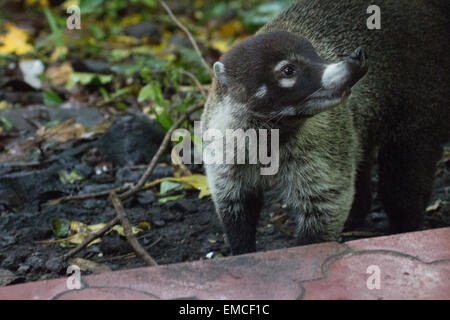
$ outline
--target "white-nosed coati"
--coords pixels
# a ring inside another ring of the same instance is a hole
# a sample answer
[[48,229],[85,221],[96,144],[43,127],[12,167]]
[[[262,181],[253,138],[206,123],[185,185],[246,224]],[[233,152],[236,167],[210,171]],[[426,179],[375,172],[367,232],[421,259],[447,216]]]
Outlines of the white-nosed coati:
[[205,165],[214,202],[233,254],[255,251],[256,224],[262,204],[262,190],[275,184],[281,186],[283,200],[294,215],[298,225],[297,234],[299,244],[338,239],[346,221],[350,229],[363,220],[370,207],[370,172],[377,150],[379,169],[379,195],[388,214],[393,232],[411,231],[420,227],[430,193],[436,164],[442,153],[442,145],[449,137],[450,43],[447,7],[434,5],[440,1],[396,0],[380,0],[375,3],[381,8],[381,30],[369,30],[366,24],[368,7],[373,1],[299,0],[262,28],[257,34],[242,41],[225,54],[214,67],[216,77],[202,117],[203,130],[214,128],[223,132],[227,129],[271,128],[280,129],[280,168],[275,176],[262,176],[257,164],[219,164]]

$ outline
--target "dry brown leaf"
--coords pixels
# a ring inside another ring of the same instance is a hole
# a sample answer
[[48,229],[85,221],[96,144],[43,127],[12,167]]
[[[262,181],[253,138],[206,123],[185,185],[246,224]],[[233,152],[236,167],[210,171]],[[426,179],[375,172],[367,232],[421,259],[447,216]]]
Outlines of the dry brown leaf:
[[85,259],[79,258],[73,258],[68,260],[68,263],[72,265],[76,265],[83,271],[90,271],[96,274],[100,274],[100,273],[112,271],[108,266]]
[[68,80],[70,75],[73,71],[73,69],[70,63],[71,62],[65,62],[58,66],[52,66],[48,68],[46,72],[46,76],[54,83],[60,85],[61,85],[65,84]]
[[37,131],[37,140],[43,140],[54,141],[63,143],[68,141],[72,139],[79,139],[86,130],[84,126],[76,122],[72,119],[68,119],[62,123],[52,128],[48,129],[44,127],[40,127]]

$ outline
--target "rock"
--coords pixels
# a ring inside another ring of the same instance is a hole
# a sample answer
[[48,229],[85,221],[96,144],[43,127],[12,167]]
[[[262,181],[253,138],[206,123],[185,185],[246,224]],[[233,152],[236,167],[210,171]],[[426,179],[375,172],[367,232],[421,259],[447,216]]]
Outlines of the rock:
[[154,120],[149,119],[147,116],[127,116],[116,119],[112,124],[98,141],[98,149],[117,167],[131,166],[139,164],[148,164],[159,147],[164,136],[164,132],[160,125]]
[[168,206],[170,210],[182,212],[186,212],[193,213],[198,211],[198,205],[184,198],[180,198],[172,202],[170,202]]
[[166,225],[165,221],[163,219],[156,217],[154,218],[152,218],[152,224],[157,227],[162,227]]
[[0,177],[0,194],[7,195],[6,206],[11,209],[23,208],[27,211],[31,212],[35,212],[39,210],[39,204],[58,194],[63,194],[68,188],[62,185],[56,173],[52,170],[33,170],[8,174]]
[[44,263],[43,259],[34,253],[26,260],[26,264],[32,267],[33,271],[36,271],[41,269],[44,267]]
[[138,181],[145,171],[146,170],[139,170],[135,171],[125,167],[126,168],[121,168],[117,170],[116,175],[117,182],[121,184],[129,182],[135,183]]
[[161,34],[159,30],[158,26],[150,22],[142,22],[132,25],[130,25],[124,28],[124,32],[126,35],[134,37],[139,39],[143,37],[148,37],[149,41],[152,43],[156,44],[160,43],[161,39]]
[[0,269],[0,287],[8,285],[14,283],[14,281],[18,279],[19,277],[17,276],[12,272],[8,270],[4,269]]
[[52,257],[47,260],[45,264],[45,267],[49,270],[58,274],[62,273],[66,267],[67,264],[65,263],[61,257],[57,256],[58,257]]
[[84,178],[88,178],[94,173],[94,169],[90,166],[84,163],[80,163],[76,165],[75,164],[74,170],[80,175]]
[[105,202],[104,200],[94,199],[90,199],[83,201],[82,205],[83,207],[84,208],[90,210],[99,208],[103,208],[105,206]]
[[156,201],[156,198],[154,194],[149,192],[141,192],[138,194],[137,201],[142,205],[148,205]]
[[93,183],[103,184],[112,183],[116,180],[114,178],[111,174],[105,173],[103,173],[99,175],[95,175],[91,177],[90,181]]
[[31,266],[26,264],[21,264],[17,270],[17,273],[20,274],[24,274],[28,272],[31,268]]
[[72,64],[72,68],[73,68],[75,72],[100,73],[107,74],[111,73],[109,65],[102,61],[94,60],[75,60]]
[[105,117],[103,113],[97,108],[91,108],[85,107],[87,108],[67,109],[50,109],[49,113],[50,121],[56,121],[63,122],[69,119],[74,119],[75,122],[81,124],[85,127],[89,128],[95,126],[103,121]]

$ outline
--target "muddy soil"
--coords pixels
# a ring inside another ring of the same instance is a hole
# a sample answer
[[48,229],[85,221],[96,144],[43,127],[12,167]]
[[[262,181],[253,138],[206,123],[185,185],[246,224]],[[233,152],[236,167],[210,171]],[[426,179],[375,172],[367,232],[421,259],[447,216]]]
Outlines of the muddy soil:
[[[8,270],[8,279],[4,278],[1,285],[5,285],[61,277],[66,274],[67,263],[62,263],[59,258],[72,247],[60,244],[39,244],[39,241],[55,239],[50,222],[52,218],[80,221],[88,225],[108,221],[116,215],[107,198],[92,199],[54,205],[43,205],[46,201],[70,194],[96,192],[113,188],[128,182],[137,181],[145,169],[134,166],[149,160],[161,138],[161,133],[148,127],[151,123],[144,121],[145,133],[154,137],[154,143],[145,148],[147,153],[118,152],[105,156],[102,147],[109,140],[103,136],[95,141],[79,141],[48,147],[46,161],[40,161],[38,165],[0,164],[0,269]],[[158,202],[158,187],[141,193],[123,203],[131,223],[135,225],[146,220],[150,225],[150,230],[137,236],[139,241],[159,264],[167,264],[228,256],[230,252],[224,241],[220,225],[210,198],[198,199],[198,191],[186,189],[184,196],[176,200],[163,203]],[[294,224],[285,213],[282,204],[276,200],[277,189],[268,193],[257,231],[257,250],[269,250],[294,246]],[[140,259],[126,255],[132,252],[127,240],[115,233],[111,233],[103,237],[101,243],[93,245],[79,253],[78,257],[97,262],[114,270],[135,268],[145,265]],[[431,204],[436,204],[426,213],[425,228],[436,228],[450,226],[450,163],[448,157],[439,163]],[[386,234],[388,226],[386,216],[375,192],[371,213],[359,230],[365,233],[345,234],[344,240]],[[72,183],[61,184],[57,174],[63,168],[67,170],[75,169],[85,179]],[[173,168],[163,164],[158,167],[150,180],[173,175]],[[136,135],[121,145],[114,137],[114,146],[106,146],[106,150],[112,151],[134,143],[134,149],[139,147],[141,142],[135,141]],[[107,159],[110,170],[97,174],[99,161]],[[123,130],[130,130],[140,135],[143,131],[133,125],[122,124]],[[373,174],[373,184],[376,185],[377,173],[375,168]],[[202,172],[202,167],[195,167],[194,172]],[[98,155],[97,161],[90,161]],[[87,275],[93,271],[84,271]],[[166,155],[165,162],[169,163]]]

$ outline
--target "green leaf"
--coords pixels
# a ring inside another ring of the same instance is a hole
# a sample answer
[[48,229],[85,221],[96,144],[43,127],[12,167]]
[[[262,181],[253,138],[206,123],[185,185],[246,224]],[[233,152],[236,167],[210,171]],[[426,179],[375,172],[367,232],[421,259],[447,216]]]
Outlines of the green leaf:
[[14,126],[13,125],[8,119],[4,117],[0,117],[0,126],[6,131],[10,131],[12,130]]
[[105,38],[105,34],[103,30],[98,26],[94,24],[89,24],[88,28],[95,39],[100,40],[104,39]]
[[60,178],[61,183],[65,184],[70,183],[72,184],[73,183],[76,181],[84,179],[74,170],[72,170],[69,174],[66,170],[62,170],[58,172],[59,180]]
[[168,181],[162,181],[160,185],[160,194],[163,195],[167,194],[170,191],[180,190],[182,189],[180,184],[176,182]]
[[62,36],[61,29],[59,28],[55,18],[49,8],[44,7],[44,13],[47,19],[50,26],[50,28],[52,32],[53,39],[55,42],[56,47],[62,47],[65,45],[64,44]]
[[154,83],[150,83],[143,87],[142,87],[138,95],[138,102],[142,102],[149,98],[155,103],[161,106],[164,102],[164,98],[163,98],[161,89],[159,85]]
[[114,62],[118,62],[123,60],[127,58],[131,55],[131,51],[126,49],[112,49],[108,54],[108,60]]
[[49,129],[55,127],[60,124],[60,121],[58,120],[52,120],[54,121],[47,122],[44,127],[47,129]]
[[57,237],[66,237],[68,233],[70,226],[70,221],[65,219],[53,218],[49,220],[52,228],[53,234]]
[[161,126],[167,131],[168,131],[173,124],[173,122],[168,112],[167,111],[163,111],[162,113],[156,116],[156,119]]
[[69,90],[73,89],[77,83],[81,83],[82,85],[95,84],[93,83],[103,84],[103,85],[111,82],[113,78],[113,75],[109,75],[90,73],[74,72],[70,74],[70,75],[66,88]]
[[165,203],[167,202],[176,200],[182,197],[184,195],[180,194],[182,195],[177,195],[164,197],[159,199],[158,202],[161,203]]
[[61,98],[56,94],[50,91],[47,91],[43,93],[44,104],[50,107],[55,107],[59,106],[62,102]]

